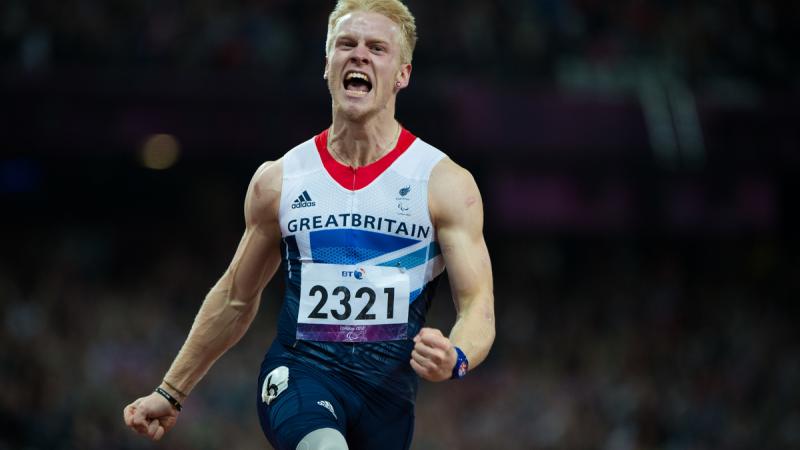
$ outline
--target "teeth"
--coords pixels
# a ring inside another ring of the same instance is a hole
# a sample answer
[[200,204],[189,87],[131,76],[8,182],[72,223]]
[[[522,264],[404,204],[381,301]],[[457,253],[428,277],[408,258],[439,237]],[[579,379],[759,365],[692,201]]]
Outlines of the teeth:
[[361,79],[365,81],[369,81],[369,79],[365,74],[356,72],[351,72],[346,75],[346,80],[350,80],[356,78]]

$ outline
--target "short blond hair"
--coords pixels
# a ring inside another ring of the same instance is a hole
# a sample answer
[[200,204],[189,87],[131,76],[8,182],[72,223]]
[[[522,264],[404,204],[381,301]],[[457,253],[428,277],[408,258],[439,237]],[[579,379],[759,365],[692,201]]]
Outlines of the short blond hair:
[[333,31],[340,19],[350,13],[361,11],[378,13],[388,18],[400,28],[402,42],[400,51],[401,63],[410,65],[417,39],[415,19],[405,4],[398,0],[338,0],[336,5],[329,17],[326,45],[326,55],[330,52],[333,42]]

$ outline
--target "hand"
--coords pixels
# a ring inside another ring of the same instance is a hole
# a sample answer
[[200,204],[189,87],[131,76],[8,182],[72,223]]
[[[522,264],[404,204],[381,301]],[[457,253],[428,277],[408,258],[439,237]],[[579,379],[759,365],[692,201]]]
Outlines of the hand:
[[142,397],[125,407],[123,412],[126,425],[141,435],[146,436],[152,440],[157,441],[161,439],[165,433],[171,429],[175,424],[177,420],[178,413],[168,401],[159,394],[154,392],[148,396]]
[[413,351],[412,349],[410,364],[413,369],[420,377],[429,381],[437,382],[446,380],[451,378],[453,368],[457,359],[457,354],[453,345],[449,339],[442,334],[440,330],[432,328],[423,328],[413,339],[415,345]]

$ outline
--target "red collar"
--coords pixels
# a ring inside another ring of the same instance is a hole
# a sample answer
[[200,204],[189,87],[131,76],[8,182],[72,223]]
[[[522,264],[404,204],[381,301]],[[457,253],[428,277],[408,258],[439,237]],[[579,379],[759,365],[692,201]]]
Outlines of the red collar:
[[327,147],[328,129],[324,130],[314,138],[323,165],[332,178],[339,184],[346,189],[354,191],[359,190],[367,186],[389,167],[393,162],[403,154],[414,141],[416,137],[404,128],[402,128],[396,147],[378,160],[368,165],[355,169],[340,163],[333,157]]

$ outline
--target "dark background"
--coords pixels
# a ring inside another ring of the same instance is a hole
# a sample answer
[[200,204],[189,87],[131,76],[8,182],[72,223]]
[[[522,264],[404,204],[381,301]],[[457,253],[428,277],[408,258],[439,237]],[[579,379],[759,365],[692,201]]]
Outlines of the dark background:
[[[408,2],[420,28],[411,85],[398,98],[398,119],[409,129],[473,172],[485,198],[487,241],[493,258],[498,334],[488,360],[464,381],[421,385],[414,449],[787,449],[800,447],[800,347],[795,329],[800,273],[798,230],[800,6],[783,1],[567,0]],[[260,313],[243,341],[219,361],[187,401],[177,427],[159,445],[151,444],[123,428],[122,407],[157,385],[184,338],[202,298],[228,264],[243,229],[242,203],[253,170],[329,126],[330,102],[322,76],[327,16],[334,2],[215,0],[183,1],[5,0],[0,7],[0,324],[0,449],[267,449],[255,415],[256,374],[263,354],[273,336],[281,284],[278,276],[265,293]],[[449,330],[455,315],[445,286],[430,315],[430,325]]]

